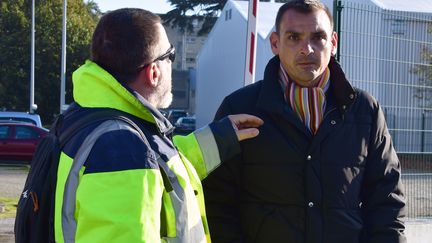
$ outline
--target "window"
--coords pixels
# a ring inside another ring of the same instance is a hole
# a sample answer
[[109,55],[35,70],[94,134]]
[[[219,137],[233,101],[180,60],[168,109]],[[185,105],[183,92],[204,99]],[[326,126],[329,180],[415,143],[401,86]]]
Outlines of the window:
[[196,42],[196,38],[194,37],[187,37],[186,39],[187,43],[190,43],[191,44]]
[[0,125],[0,139],[4,139],[8,137],[9,131],[9,126],[2,125],[1,127]]
[[182,99],[186,98],[186,91],[177,91],[173,90],[172,92],[174,97],[180,98],[184,98]]
[[232,17],[232,9],[228,9],[230,10],[226,10],[225,13],[225,21],[227,21],[231,19]]
[[39,134],[35,131],[32,129],[28,127],[22,126],[18,126],[17,125],[16,130],[15,138],[20,139],[27,139],[38,138],[39,136]]
[[193,28],[197,28],[198,26],[198,20],[196,19],[195,18],[192,22]]
[[407,27],[407,22],[401,19],[395,19],[391,22],[390,27],[393,35],[404,35],[406,31]]
[[183,123],[188,124],[194,124],[195,123],[195,119],[191,118],[183,118],[182,121]]

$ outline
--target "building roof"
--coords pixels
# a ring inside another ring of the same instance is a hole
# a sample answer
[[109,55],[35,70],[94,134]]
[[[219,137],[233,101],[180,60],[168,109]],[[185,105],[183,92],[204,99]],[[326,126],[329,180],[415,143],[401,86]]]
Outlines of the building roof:
[[371,2],[384,9],[391,10],[409,12],[415,12],[432,13],[432,1],[430,0],[370,0]]
[[[282,3],[259,2],[258,9],[258,20],[257,31],[261,38],[266,39],[269,34],[272,30],[275,23],[276,15],[280,6],[284,3]],[[248,17],[248,9],[249,1],[232,1],[246,21],[247,21]]]
[[[409,12],[413,12],[432,13],[432,0],[363,0],[361,1],[357,0],[353,0],[353,2],[369,2],[374,4],[383,9],[389,10]],[[259,2],[258,11],[258,22],[257,31],[260,36],[264,39],[268,37],[274,26],[275,21],[277,12],[280,7],[283,3]],[[230,0],[233,4],[239,11],[245,20],[247,21],[248,13],[248,9],[249,1],[240,1]]]

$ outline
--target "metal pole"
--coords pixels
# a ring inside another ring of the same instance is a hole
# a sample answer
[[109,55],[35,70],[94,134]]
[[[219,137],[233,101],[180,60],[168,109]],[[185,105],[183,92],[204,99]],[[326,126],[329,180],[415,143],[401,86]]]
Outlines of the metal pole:
[[186,70],[186,54],[187,46],[186,37],[186,33],[185,31],[182,35],[182,44],[183,42],[182,46],[181,63],[181,70]]
[[35,55],[35,0],[32,0],[32,17],[31,36],[31,61],[30,80],[30,97],[29,112],[32,113],[37,109],[37,106],[38,105],[34,104],[34,75]]
[[67,4],[67,0],[63,0],[63,10],[62,25],[63,23],[62,32],[62,45],[61,66],[61,77],[60,98],[60,113],[63,113],[66,108],[65,105],[65,83],[66,63],[66,30]]
[[336,60],[339,61],[340,61],[341,40],[341,14],[344,7],[341,0],[334,0],[333,5],[334,30],[335,30],[338,36],[338,50],[336,54]]
[[247,31],[246,59],[245,64],[244,86],[255,82],[255,72],[256,56],[257,36],[257,32],[258,6],[259,0],[250,0],[249,3]]
[[421,132],[421,152],[425,152],[426,151],[425,147],[426,141],[425,133],[426,125],[425,127],[426,121],[426,110],[423,110],[422,115]]

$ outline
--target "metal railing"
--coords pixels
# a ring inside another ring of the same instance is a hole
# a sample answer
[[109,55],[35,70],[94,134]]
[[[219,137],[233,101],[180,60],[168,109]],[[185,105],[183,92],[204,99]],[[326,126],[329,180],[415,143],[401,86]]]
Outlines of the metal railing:
[[353,85],[368,92],[378,100],[385,113],[387,124],[402,165],[402,176],[408,201],[408,217],[414,218],[425,217],[432,217],[432,13],[420,13],[396,11],[380,8],[371,4],[362,4],[345,1],[334,1],[335,28],[339,37],[337,57]]

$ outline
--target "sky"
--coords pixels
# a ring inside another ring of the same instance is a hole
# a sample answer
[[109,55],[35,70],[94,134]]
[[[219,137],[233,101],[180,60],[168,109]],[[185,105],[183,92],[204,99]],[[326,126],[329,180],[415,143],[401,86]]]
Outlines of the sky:
[[171,5],[165,0],[94,0],[98,5],[101,11],[104,12],[111,10],[114,10],[120,8],[129,7],[133,7],[142,8],[150,11],[154,13],[166,13],[172,9]]

